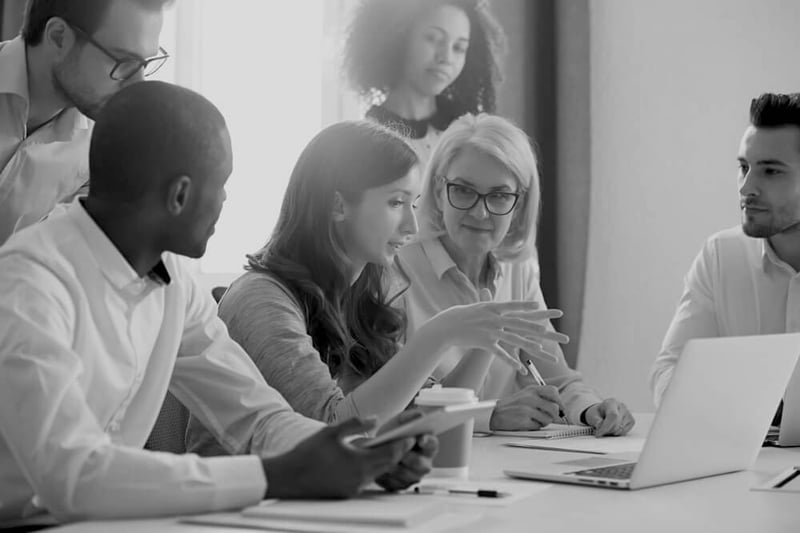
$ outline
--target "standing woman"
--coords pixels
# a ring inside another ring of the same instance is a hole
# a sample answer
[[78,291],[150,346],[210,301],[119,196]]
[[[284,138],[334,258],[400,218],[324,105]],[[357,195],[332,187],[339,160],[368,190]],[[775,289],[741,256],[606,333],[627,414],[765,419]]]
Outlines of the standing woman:
[[[464,115],[453,123],[439,140],[426,170],[420,212],[421,233],[418,241],[401,250],[398,257],[399,269],[410,281],[409,289],[402,297],[407,316],[407,334],[411,337],[432,316],[446,309],[479,301],[481,292],[489,291],[494,301],[525,300],[546,308],[540,287],[535,259],[536,226],[540,201],[540,186],[536,160],[526,134],[507,120],[496,115]],[[584,384],[580,375],[568,367],[558,344],[546,342],[544,348],[554,356],[553,360],[534,360],[547,385],[535,385],[530,376],[517,375],[478,349],[455,347],[438,360],[433,376],[445,384],[475,388],[482,399],[500,399],[490,419],[476,422],[476,428],[484,430],[509,430],[536,429],[560,418],[559,410],[565,411],[568,422],[589,424],[597,428],[596,435],[625,434],[635,423],[624,404],[613,399],[601,400],[594,390]],[[519,357],[528,359],[524,348]]]
[[[424,384],[448,347],[479,348],[482,354],[495,353],[515,370],[525,371],[510,351],[517,346],[537,354],[543,341],[566,342],[566,336],[545,329],[541,323],[562,314],[558,310],[538,310],[534,302],[480,302],[451,308],[433,317],[400,346],[405,334],[405,315],[391,303],[404,288],[392,284],[384,273],[394,260],[398,249],[418,231],[413,205],[419,195],[421,176],[417,155],[399,135],[369,120],[338,123],[321,131],[303,151],[291,175],[277,224],[267,245],[248,257],[247,272],[234,281],[220,302],[219,313],[231,335],[251,357],[268,383],[278,390],[297,412],[328,423],[356,416],[377,416],[381,422],[402,411]],[[205,455],[221,452],[211,436],[193,418],[189,426],[188,447]]]
[[465,113],[495,112],[495,89],[502,77],[499,62],[505,52],[506,40],[504,32],[492,14],[487,0],[363,0],[355,12],[345,41],[344,68],[351,85],[372,105],[367,112],[367,117],[392,128],[408,137],[425,165],[436,140],[453,120]]

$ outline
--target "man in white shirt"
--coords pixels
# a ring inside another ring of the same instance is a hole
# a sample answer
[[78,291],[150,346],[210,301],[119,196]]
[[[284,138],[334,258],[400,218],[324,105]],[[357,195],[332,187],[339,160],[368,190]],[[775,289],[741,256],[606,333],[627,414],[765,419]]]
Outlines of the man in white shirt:
[[784,333],[800,331],[800,200],[800,92],[787,95],[766,93],[752,100],[750,111],[750,126],[746,129],[739,148],[739,170],[738,181],[743,224],[712,236],[696,258],[685,280],[685,289],[652,371],[650,383],[656,405],[660,403],[684,346],[692,338]]
[[[428,470],[437,445],[434,436],[403,439],[369,450],[348,443],[348,436],[370,430],[375,421],[352,420],[327,428],[292,411],[280,394],[266,384],[247,354],[229,337],[209,292],[200,289],[177,256],[201,257],[225,199],[224,186],[232,170],[230,140],[223,117],[211,103],[192,91],[161,82],[145,82],[125,88],[109,100],[95,125],[90,152],[91,184],[89,195],[13,236],[0,250],[0,440],[0,523],[47,510],[59,520],[156,516],[210,511],[247,506],[267,497],[351,496],[374,479],[391,490],[417,482]],[[142,450],[168,389],[211,430],[233,456],[210,458]]]
[[74,195],[88,180],[88,149],[91,132],[91,123],[107,99],[122,87],[137,82],[160,67],[168,56],[158,45],[164,7],[172,0],[28,0],[23,28],[19,37],[0,44],[0,245],[14,232],[38,221],[58,203]]

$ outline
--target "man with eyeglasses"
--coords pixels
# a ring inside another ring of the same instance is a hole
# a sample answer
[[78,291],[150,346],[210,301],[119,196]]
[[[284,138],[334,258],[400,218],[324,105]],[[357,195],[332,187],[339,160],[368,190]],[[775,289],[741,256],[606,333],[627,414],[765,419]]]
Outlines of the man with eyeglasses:
[[173,0],[27,0],[21,36],[0,44],[0,244],[4,243],[10,235],[40,220],[57,204],[75,195],[88,180],[88,149],[92,123],[108,98],[127,85],[137,82],[159,69],[169,56],[158,44],[163,20],[163,10]]

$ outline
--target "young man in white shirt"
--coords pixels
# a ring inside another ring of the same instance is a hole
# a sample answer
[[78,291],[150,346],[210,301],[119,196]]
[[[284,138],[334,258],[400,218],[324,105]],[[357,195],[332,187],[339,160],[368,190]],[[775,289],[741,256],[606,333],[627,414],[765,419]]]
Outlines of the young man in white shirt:
[[[0,436],[0,524],[47,510],[59,520],[157,516],[211,511],[252,505],[264,497],[339,497],[353,495],[374,479],[391,490],[417,482],[428,471],[437,443],[431,435],[399,440],[369,451],[347,443],[349,436],[369,430],[374,422],[353,419],[330,428],[294,413],[279,393],[267,385],[248,356],[229,337],[209,292],[200,289],[177,256],[202,257],[225,198],[224,186],[232,170],[230,139],[222,115],[209,101],[192,91],[161,82],[145,82],[125,88],[109,100],[95,127],[90,150],[91,186],[88,196],[13,236],[0,251]],[[168,389],[212,431],[233,456],[210,458],[142,450]]]
[[712,236],[696,258],[685,280],[685,289],[652,371],[650,383],[656,405],[660,403],[684,346],[692,338],[784,333],[800,331],[800,200],[800,93],[784,95],[766,93],[752,100],[750,110],[750,126],[746,129],[739,148],[739,168],[738,181],[743,224]]
[[173,0],[28,0],[21,35],[0,45],[0,245],[14,232],[38,221],[58,203],[75,194],[88,181],[88,149],[91,132],[91,124],[107,99],[121,88],[139,81],[162,66],[168,55],[159,45],[164,7]]

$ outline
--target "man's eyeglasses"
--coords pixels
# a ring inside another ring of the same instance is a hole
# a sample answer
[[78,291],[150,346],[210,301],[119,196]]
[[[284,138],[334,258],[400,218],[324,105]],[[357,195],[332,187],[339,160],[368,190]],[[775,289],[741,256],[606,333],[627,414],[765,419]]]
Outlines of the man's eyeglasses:
[[491,214],[501,216],[509,214],[515,207],[522,193],[514,192],[494,191],[484,194],[482,194],[470,186],[452,182],[443,177],[446,182],[446,191],[448,201],[453,208],[460,210],[471,210],[479,201],[483,200],[486,210]]
[[141,70],[145,77],[152,75],[162,67],[169,57],[168,52],[159,46],[159,55],[144,59],[135,57],[120,58],[109,51],[86,32],[74,24],[68,23],[70,27],[84,39],[90,43],[110,58],[116,62],[109,74],[112,79],[118,81],[124,81],[129,79],[135,75]]

